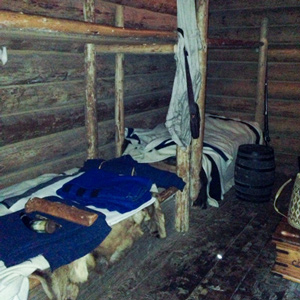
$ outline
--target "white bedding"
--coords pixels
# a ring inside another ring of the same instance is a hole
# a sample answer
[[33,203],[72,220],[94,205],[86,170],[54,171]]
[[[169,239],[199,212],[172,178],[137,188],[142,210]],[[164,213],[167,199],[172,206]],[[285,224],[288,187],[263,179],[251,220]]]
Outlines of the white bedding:
[[[212,157],[217,166],[220,177],[222,196],[234,185],[234,169],[235,161],[239,145],[244,144],[249,144],[262,143],[262,134],[261,130],[256,122],[245,122],[238,119],[229,119],[225,117],[217,116],[206,114],[202,166],[210,184],[211,180],[211,171],[212,167],[210,162],[208,156]],[[176,155],[176,145],[172,140],[170,135],[164,124],[160,124],[152,129],[130,129],[126,128],[126,138],[130,143],[124,152],[124,155],[130,155],[139,162],[148,163],[160,161]],[[209,191],[209,183],[207,186],[208,204],[214,206],[219,205],[217,200],[210,196]]]

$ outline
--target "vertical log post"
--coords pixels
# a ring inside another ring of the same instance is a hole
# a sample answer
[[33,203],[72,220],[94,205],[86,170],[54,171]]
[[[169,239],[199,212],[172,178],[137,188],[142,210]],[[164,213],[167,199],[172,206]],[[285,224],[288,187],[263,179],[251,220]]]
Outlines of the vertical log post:
[[[124,120],[124,53],[117,53],[115,59],[115,135],[116,151],[115,153],[116,157],[120,157],[122,154],[122,149],[124,142],[124,133],[125,129]],[[117,4],[115,25],[118,27],[124,27],[124,7]]]
[[176,191],[175,222],[175,229],[179,232],[187,232],[189,229],[189,222],[190,200],[190,180],[189,176],[190,156],[190,147],[187,147],[185,150],[177,146],[177,154],[176,152],[177,160],[177,175],[183,179],[186,184],[183,191]]
[[[85,54],[85,63],[86,85],[86,93],[85,116],[85,122],[87,138],[88,149],[87,150],[87,159],[98,158],[98,133],[97,114],[96,91],[96,53],[94,44],[86,44],[84,52]],[[95,19],[94,14],[95,7],[94,0],[84,0],[84,20],[87,22],[94,22]]]
[[208,20],[208,14],[209,0],[201,0],[198,2],[197,13],[197,22],[201,40],[202,48],[199,52],[199,61],[201,76],[201,84],[198,98],[197,103],[199,107],[201,120],[200,121],[200,135],[198,139],[192,139],[191,152],[190,175],[190,197],[193,202],[197,199],[201,186],[200,178],[200,174],[202,163],[202,155],[204,134],[205,122],[205,99],[206,83],[207,61],[207,42]]
[[267,38],[268,28],[268,19],[264,18],[261,25],[260,40],[263,44],[259,49],[259,59],[258,68],[257,85],[256,98],[255,117],[255,121],[259,124],[262,129],[264,128],[264,109],[265,87],[265,83],[267,68],[267,60],[268,42]]

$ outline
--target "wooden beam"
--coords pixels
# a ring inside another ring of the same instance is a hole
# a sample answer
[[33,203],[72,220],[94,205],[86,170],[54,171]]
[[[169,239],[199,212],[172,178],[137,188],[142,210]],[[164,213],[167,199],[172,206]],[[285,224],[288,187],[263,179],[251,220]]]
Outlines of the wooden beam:
[[96,52],[99,53],[114,53],[135,54],[173,54],[175,51],[176,45],[172,43],[168,44],[153,44],[131,45],[130,44],[124,45],[105,45],[101,44],[96,46]]
[[[85,116],[85,122],[87,138],[88,149],[87,150],[87,159],[93,159],[98,158],[98,137],[97,114],[96,91],[96,59],[95,44],[85,44],[85,61],[86,83],[86,93]],[[94,0],[84,0],[84,17],[85,21],[90,22],[94,22],[94,15],[95,5]]]
[[177,155],[176,153],[177,161],[177,175],[183,179],[186,184],[182,192],[178,190],[176,194],[175,215],[175,229],[179,232],[187,232],[189,229],[189,221],[190,203],[189,199],[190,199],[190,177],[189,173],[190,159],[190,147],[187,147],[185,150],[178,146],[177,147]]
[[202,155],[204,134],[205,120],[205,100],[207,64],[207,42],[208,20],[208,14],[209,0],[203,0],[199,2],[199,6],[197,9],[197,23],[200,34],[202,48],[199,52],[199,61],[201,77],[201,84],[199,94],[197,101],[198,106],[200,111],[200,134],[198,139],[192,139],[191,152],[190,175],[190,197],[193,202],[197,199],[201,186],[200,178],[200,174],[202,163]]
[[242,40],[224,39],[207,39],[207,44],[209,48],[218,48],[222,47],[227,48],[231,48],[235,47],[236,48],[255,48],[259,47],[263,45],[263,41],[246,41]]
[[177,40],[177,33],[172,31],[144,30],[128,29],[96,24],[91,21],[84,22],[53,18],[5,11],[1,10],[0,13],[0,37],[4,37],[35,40],[46,39],[58,41],[69,41],[98,44],[104,41],[112,43],[122,44],[124,42],[134,44],[157,42],[161,43],[174,42]]
[[105,2],[113,3],[135,8],[148,10],[151,11],[161,13],[170,14],[176,16],[177,12],[177,9],[176,0],[167,0],[169,1],[161,0],[142,1],[132,0],[105,0]]
[[[120,157],[123,151],[122,146],[123,148],[125,134],[124,115],[124,53],[117,53],[115,59],[115,127],[116,131],[115,133],[116,151],[115,153],[116,157]],[[116,11],[116,20],[115,25],[118,27],[124,27],[124,7],[118,4]]]
[[264,128],[264,111],[265,89],[265,83],[267,71],[267,60],[268,42],[267,38],[268,30],[268,19],[264,18],[262,22],[260,36],[260,41],[264,44],[262,45],[264,46],[260,47],[259,56],[258,69],[257,82],[256,99],[255,116],[255,121],[259,124],[262,129]]

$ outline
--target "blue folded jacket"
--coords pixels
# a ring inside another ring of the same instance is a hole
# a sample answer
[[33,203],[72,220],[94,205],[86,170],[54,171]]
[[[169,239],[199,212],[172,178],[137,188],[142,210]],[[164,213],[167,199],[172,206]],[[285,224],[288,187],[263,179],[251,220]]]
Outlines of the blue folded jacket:
[[172,186],[176,187],[180,190],[183,190],[185,183],[180,177],[173,173],[155,168],[146,163],[139,163],[133,159],[130,155],[125,155],[118,158],[110,159],[112,160],[95,159],[87,160],[84,165],[81,171],[85,171],[93,169],[99,169],[110,172],[118,174],[129,175],[127,176],[134,175],[144,177],[149,179],[159,187],[168,188]]
[[100,208],[105,208],[111,211],[114,210],[124,213],[137,208],[147,201],[151,199],[152,195],[150,191],[153,182],[149,179],[137,176],[123,176],[97,169],[91,169],[65,184],[56,193],[64,199],[70,200],[85,206],[90,205]]

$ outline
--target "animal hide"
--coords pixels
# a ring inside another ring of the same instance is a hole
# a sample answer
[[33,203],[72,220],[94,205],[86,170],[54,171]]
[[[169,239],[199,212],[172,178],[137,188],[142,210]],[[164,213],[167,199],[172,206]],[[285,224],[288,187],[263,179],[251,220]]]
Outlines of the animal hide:
[[67,265],[61,267],[51,273],[49,270],[43,271],[36,271],[30,276],[39,280],[48,298],[52,300],[76,300],[79,292],[79,284],[88,280],[89,271],[93,270],[102,275],[108,267],[117,262],[124,257],[135,241],[139,239],[144,233],[141,226],[143,222],[147,225],[151,234],[161,238],[166,238],[165,222],[165,218],[157,199],[154,204],[139,212],[123,221],[112,226],[112,230],[102,243],[93,251],[85,256]]

